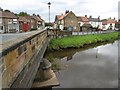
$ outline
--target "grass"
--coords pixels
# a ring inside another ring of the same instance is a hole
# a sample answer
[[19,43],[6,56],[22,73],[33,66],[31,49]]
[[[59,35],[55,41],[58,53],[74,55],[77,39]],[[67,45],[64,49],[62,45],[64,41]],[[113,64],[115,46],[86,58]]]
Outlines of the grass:
[[77,36],[72,36],[60,38],[55,39],[57,38],[55,38],[51,39],[49,43],[48,48],[50,50],[58,50],[68,48],[79,48],[85,46],[83,45],[87,45],[99,42],[104,42],[113,41],[119,38],[118,36],[118,32],[110,32],[112,33],[100,34],[96,34],[92,35],[94,34],[89,35],[79,36],[75,35]]

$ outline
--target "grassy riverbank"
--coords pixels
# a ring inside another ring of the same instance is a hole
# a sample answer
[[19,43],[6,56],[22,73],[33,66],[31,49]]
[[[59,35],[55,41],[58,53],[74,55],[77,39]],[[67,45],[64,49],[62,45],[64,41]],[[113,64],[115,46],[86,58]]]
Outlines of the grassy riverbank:
[[79,36],[72,36],[60,38],[54,39],[56,38],[51,39],[50,43],[49,41],[48,49],[51,50],[57,50],[67,48],[79,48],[85,46],[83,45],[87,45],[99,42],[106,42],[115,40],[119,38],[118,36],[118,32],[111,32],[113,33],[100,34],[96,34],[92,35],[94,34],[89,35]]

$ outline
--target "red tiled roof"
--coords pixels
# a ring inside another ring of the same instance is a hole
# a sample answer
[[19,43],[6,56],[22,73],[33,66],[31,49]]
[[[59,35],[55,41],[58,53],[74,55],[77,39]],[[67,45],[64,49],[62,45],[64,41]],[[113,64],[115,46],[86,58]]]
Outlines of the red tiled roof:
[[109,19],[108,18],[107,23],[115,23],[115,20],[113,19]]
[[4,11],[3,11],[1,16],[0,14],[0,17],[4,18],[8,18],[17,19],[17,15],[16,17],[15,14],[11,12]]
[[85,22],[89,22],[88,18],[83,16],[79,16],[77,17],[78,21]]
[[67,16],[70,12],[69,12],[67,13],[66,13],[63,15],[64,14],[60,15],[56,15],[58,21],[59,20],[60,20]]

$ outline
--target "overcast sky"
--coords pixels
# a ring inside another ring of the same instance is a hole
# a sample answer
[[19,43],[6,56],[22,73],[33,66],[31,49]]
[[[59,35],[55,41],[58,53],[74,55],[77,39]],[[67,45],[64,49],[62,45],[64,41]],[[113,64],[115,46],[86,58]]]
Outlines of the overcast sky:
[[113,18],[115,17],[117,20],[118,16],[118,4],[119,0],[0,0],[0,7],[5,10],[6,9],[8,9],[13,12],[18,13],[22,11],[26,12],[30,14],[36,13],[34,14],[40,14],[43,19],[47,21],[48,21],[48,7],[47,3],[50,2],[51,2],[51,21],[54,21],[55,17],[55,15],[57,15],[61,14],[65,12],[65,10],[68,10],[73,11],[76,15],[77,16],[82,16],[87,15],[89,17],[91,15],[93,16],[91,17],[96,17],[100,16],[101,19],[106,18],[112,17]]

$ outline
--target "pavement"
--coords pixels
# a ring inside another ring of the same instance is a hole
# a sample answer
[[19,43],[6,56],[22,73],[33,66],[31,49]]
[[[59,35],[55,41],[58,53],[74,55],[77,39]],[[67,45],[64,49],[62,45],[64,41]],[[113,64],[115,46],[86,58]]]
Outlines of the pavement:
[[4,34],[0,34],[0,52],[2,52],[5,48],[6,50],[9,46],[13,46],[12,45],[21,41],[34,35],[44,30],[45,29],[41,30],[38,30],[29,32],[21,33],[10,33]]

